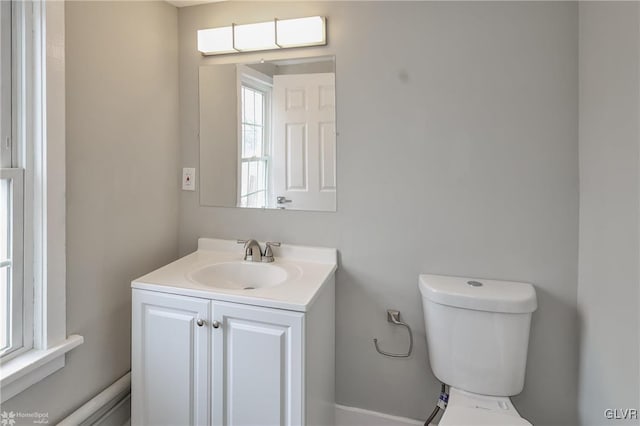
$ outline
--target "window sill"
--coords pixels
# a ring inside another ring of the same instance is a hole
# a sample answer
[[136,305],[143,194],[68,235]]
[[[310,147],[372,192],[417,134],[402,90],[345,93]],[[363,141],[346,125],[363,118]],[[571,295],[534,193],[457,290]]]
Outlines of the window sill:
[[14,396],[58,370],[65,366],[65,354],[76,347],[83,343],[83,337],[78,335],[71,335],[62,343],[46,350],[31,350],[8,361],[2,364],[0,370],[0,388],[2,388],[1,403]]

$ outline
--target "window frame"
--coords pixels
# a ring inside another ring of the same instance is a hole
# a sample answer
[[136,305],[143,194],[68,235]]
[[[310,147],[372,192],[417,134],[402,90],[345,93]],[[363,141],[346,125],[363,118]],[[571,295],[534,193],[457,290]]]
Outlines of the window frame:
[[0,179],[8,181],[7,201],[7,219],[11,225],[8,231],[8,238],[10,242],[6,259],[0,259],[5,264],[0,269],[0,273],[4,273],[4,267],[10,276],[6,295],[8,304],[8,317],[5,324],[8,342],[8,346],[0,350],[0,358],[8,359],[21,353],[31,345],[31,334],[29,330],[30,323],[27,318],[30,314],[29,306],[24,297],[24,231],[24,174],[18,163],[17,147],[12,138],[14,131],[13,115],[14,109],[13,78],[15,74],[13,67],[14,62],[13,55],[13,27],[12,6],[11,2],[1,2],[0,7],[0,112]]
[[13,41],[12,32],[12,9],[11,2],[0,2],[0,42],[1,46],[0,53],[0,109],[2,112],[0,119],[0,167],[5,168],[10,168],[15,166],[16,150],[15,144],[11,143],[11,136],[13,132],[12,111],[13,111],[12,100],[12,91],[13,85],[12,80],[14,73],[12,69],[13,63],[12,55],[13,49],[12,45]]
[[[242,65],[238,67],[238,170],[237,174],[238,178],[237,203],[237,207],[260,208],[271,207],[272,202],[271,161],[272,138],[271,109],[273,82],[272,78],[249,67]],[[243,106],[242,88],[245,87],[262,93],[264,97],[263,114],[263,153],[267,154],[260,157],[243,157],[242,153],[244,133],[243,130],[244,121],[242,120]],[[265,177],[265,188],[266,189],[242,195],[242,165],[249,162],[260,161],[264,163]],[[242,199],[254,193],[265,191],[265,205],[261,207],[250,207],[242,205]]]
[[[262,124],[250,123],[245,120],[240,119],[241,130],[240,137],[241,145],[240,150],[242,153],[245,143],[245,127],[250,126],[255,130],[259,128],[261,132],[262,156],[251,156],[251,157],[240,155],[240,173],[241,179],[240,186],[242,189],[242,178],[244,166],[246,163],[249,171],[250,164],[258,162],[263,164],[264,182],[264,187],[255,191],[243,194],[240,190],[239,197],[239,203],[240,207],[260,208],[260,207],[244,205],[243,200],[255,194],[264,193],[264,208],[268,203],[270,190],[269,180],[270,154],[269,120],[270,94],[270,88],[256,87],[259,85],[247,83],[243,81],[241,86],[241,94],[243,90],[250,90],[262,96]],[[242,93],[241,96],[241,112],[244,113],[244,97]]]
[[24,168],[24,266],[24,299],[31,313],[23,318],[31,324],[24,329],[32,332],[32,345],[24,346],[21,353],[0,360],[1,403],[5,401],[63,367],[66,353],[84,342],[82,336],[66,334],[66,281],[65,142],[65,51],[64,2],[36,0],[30,2],[12,1],[13,30],[12,39],[14,69],[13,86],[13,148],[19,165]]

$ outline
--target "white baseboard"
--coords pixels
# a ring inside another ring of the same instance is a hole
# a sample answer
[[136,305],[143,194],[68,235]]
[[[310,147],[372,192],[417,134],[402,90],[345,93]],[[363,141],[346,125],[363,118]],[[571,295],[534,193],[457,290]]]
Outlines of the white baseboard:
[[[131,404],[130,391],[130,373],[128,373],[77,410],[59,424],[63,426],[79,425],[120,426],[129,424]],[[368,410],[335,404],[335,426],[424,426],[424,421],[395,416]]]
[[128,394],[112,408],[103,415],[99,415],[96,421],[91,421],[85,423],[92,426],[126,426],[130,424],[131,410],[131,396]]
[[[425,421],[422,421],[389,415],[357,408],[338,405],[335,406],[336,413],[335,426],[423,426]],[[126,406],[116,406],[95,425],[103,426],[127,425],[130,418],[130,397],[126,401]]]
[[353,407],[349,407],[336,404],[336,426],[404,426],[408,425],[415,426],[424,426],[424,421],[394,416],[382,413],[362,409]]
[[130,409],[131,405],[130,398],[131,376],[129,372],[127,374],[115,382],[59,423],[58,426],[75,426],[79,425],[84,426],[94,425],[107,426],[121,426],[127,423],[130,418]]
[[[424,421],[417,420],[385,414],[353,407],[349,407],[336,404],[335,411],[336,411],[335,426],[424,426]],[[103,414],[98,414],[98,420],[91,419],[83,424],[91,424],[97,426],[129,426],[130,422],[130,395],[128,395],[112,408]]]

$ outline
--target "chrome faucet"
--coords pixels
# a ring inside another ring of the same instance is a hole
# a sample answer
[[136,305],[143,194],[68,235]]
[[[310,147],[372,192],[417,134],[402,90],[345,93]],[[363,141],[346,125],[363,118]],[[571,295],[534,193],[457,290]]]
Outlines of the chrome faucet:
[[261,248],[258,242],[253,239],[249,240],[238,240],[237,242],[240,244],[244,244],[244,252],[245,250],[244,259],[245,261],[262,262],[262,253]]
[[282,244],[279,242],[266,242],[264,253],[262,251],[259,243],[253,239],[248,240],[237,240],[237,244],[244,244],[244,250],[245,252],[244,257],[244,261],[261,262],[269,263],[274,261],[274,258],[272,248],[274,246],[278,247]]

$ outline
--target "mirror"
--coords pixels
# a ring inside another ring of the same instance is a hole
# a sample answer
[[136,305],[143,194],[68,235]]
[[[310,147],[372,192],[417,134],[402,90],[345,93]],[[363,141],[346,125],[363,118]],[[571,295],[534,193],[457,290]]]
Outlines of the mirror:
[[200,126],[200,201],[202,205],[230,207],[336,211],[335,57],[314,57],[312,58],[279,60],[248,64],[202,65],[199,70]]

